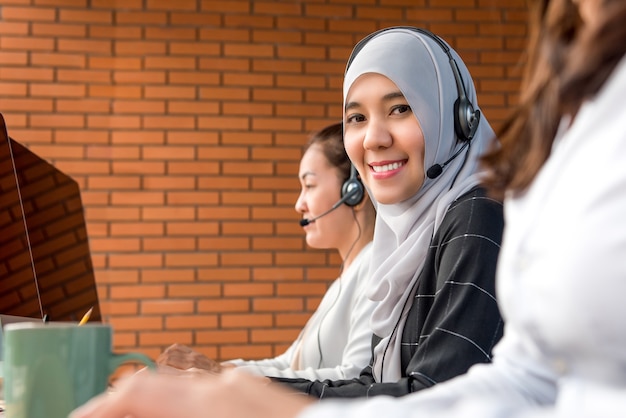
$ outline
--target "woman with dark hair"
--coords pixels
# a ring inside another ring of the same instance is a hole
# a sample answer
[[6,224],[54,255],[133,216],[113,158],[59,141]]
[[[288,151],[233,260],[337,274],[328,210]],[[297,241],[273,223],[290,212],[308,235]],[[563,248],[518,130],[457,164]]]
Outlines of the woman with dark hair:
[[369,319],[375,304],[365,295],[371,251],[371,243],[374,232],[375,210],[359,179],[354,174],[343,144],[342,123],[337,123],[326,127],[313,135],[307,145],[300,163],[299,176],[301,191],[294,209],[304,217],[300,222],[306,234],[306,242],[311,248],[337,249],[342,259],[340,275],[326,292],[319,306],[294,342],[285,353],[273,359],[259,360],[236,360],[228,362],[241,370],[258,375],[313,379],[347,379],[356,377],[369,360],[369,349],[371,338]]

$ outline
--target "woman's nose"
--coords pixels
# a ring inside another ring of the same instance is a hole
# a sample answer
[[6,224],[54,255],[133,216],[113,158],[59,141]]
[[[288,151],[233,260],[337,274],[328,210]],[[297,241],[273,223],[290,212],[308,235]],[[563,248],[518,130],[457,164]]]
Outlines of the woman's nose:
[[368,122],[363,143],[364,149],[374,150],[382,148],[388,148],[392,143],[392,137],[385,123],[374,118]]
[[306,210],[306,205],[304,195],[304,191],[301,191],[295,203],[294,207],[297,213],[304,213]]

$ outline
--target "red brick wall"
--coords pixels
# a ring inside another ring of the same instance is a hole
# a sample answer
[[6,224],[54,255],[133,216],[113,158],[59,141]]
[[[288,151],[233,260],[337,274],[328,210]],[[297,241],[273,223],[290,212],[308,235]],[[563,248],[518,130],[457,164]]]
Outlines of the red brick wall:
[[526,7],[524,0],[286,0],[282,1],[154,0],[0,0],[0,111],[5,115],[10,135],[77,180],[81,187],[103,315],[114,327],[117,350],[138,349],[154,357],[171,342],[187,343],[218,359],[271,356],[282,351],[297,334],[338,269],[338,255],[306,248],[293,206],[298,193],[297,170],[301,147],[310,132],[341,118],[341,76],[352,45],[369,32],[388,25],[418,25],[437,32],[458,49],[474,75],[483,112],[496,128],[516,96],[519,74],[516,64],[524,44]]

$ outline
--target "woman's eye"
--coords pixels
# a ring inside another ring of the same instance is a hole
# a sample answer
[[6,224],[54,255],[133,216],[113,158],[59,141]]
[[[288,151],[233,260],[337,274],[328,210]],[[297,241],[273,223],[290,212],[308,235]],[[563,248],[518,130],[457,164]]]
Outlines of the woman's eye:
[[407,104],[401,104],[403,105],[398,105],[393,107],[391,113],[396,114],[400,114],[404,113],[409,112],[411,111],[411,107]]
[[353,114],[346,117],[346,123],[355,123],[362,122],[366,119],[365,118],[363,115],[359,114]]

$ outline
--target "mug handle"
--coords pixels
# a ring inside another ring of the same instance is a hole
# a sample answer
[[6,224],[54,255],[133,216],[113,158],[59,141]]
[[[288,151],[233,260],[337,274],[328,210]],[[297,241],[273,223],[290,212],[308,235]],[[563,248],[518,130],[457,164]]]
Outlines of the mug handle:
[[132,353],[128,353],[120,354],[112,353],[109,362],[109,374],[111,374],[122,364],[128,362],[135,362],[142,363],[150,369],[154,371],[156,367],[155,363],[147,356],[143,354],[131,352]]

